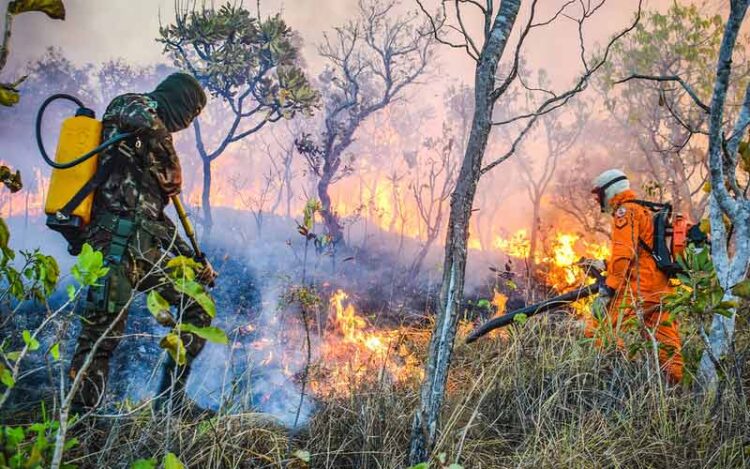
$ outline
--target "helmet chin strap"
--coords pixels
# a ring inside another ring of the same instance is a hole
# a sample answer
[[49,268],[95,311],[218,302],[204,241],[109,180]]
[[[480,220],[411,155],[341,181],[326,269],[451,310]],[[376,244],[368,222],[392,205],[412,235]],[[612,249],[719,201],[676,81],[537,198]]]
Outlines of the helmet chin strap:
[[595,194],[600,205],[601,212],[606,214],[608,206],[608,202],[606,199],[606,190],[614,184],[623,180],[627,180],[627,176],[620,176],[611,180],[602,186],[593,189],[591,193]]

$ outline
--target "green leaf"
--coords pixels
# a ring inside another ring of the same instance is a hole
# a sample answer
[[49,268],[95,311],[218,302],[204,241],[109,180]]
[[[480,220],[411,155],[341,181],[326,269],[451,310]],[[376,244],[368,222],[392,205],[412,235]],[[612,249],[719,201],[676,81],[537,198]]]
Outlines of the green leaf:
[[74,300],[76,293],[76,288],[71,284],[69,284],[66,289],[69,300],[72,301]]
[[9,388],[13,388],[15,384],[11,371],[4,366],[5,365],[0,364],[0,382],[4,385]]
[[169,304],[159,293],[152,289],[147,298],[147,307],[159,324],[166,327],[174,327],[176,322],[171,313],[171,309]]
[[81,285],[86,286],[95,285],[99,279],[107,275],[109,268],[104,266],[104,256],[100,251],[96,251],[87,243],[83,245],[80,255],[79,253],[76,263],[71,270],[73,276]]
[[180,292],[188,296],[197,302],[210,317],[214,318],[216,314],[216,307],[214,302],[210,295],[208,295],[202,285],[196,281],[188,280],[175,280],[175,289]]
[[179,326],[180,331],[194,334],[212,343],[224,344],[228,344],[229,340],[225,332],[220,328],[212,326],[200,327],[188,323],[184,323]]
[[160,341],[160,346],[166,350],[178,365],[186,365],[186,350],[180,336],[175,332],[171,332]]
[[42,12],[52,19],[56,19],[65,20],[65,8],[62,0],[12,0],[8,6],[8,11],[12,14],[35,11]]
[[18,351],[13,351],[15,352],[10,352],[6,354],[5,355],[8,360],[16,362],[20,357],[20,352]]
[[492,306],[490,301],[486,299],[480,299],[476,304],[476,305],[478,308],[489,309],[487,310],[491,309],[491,305]]
[[39,279],[42,283],[46,295],[52,294],[56,289],[60,274],[60,269],[55,257],[39,254],[34,258],[39,268]]
[[18,90],[15,89],[6,84],[0,84],[0,105],[8,107],[11,107],[17,104],[20,100],[20,96]]
[[149,311],[158,321],[160,317],[164,312],[170,313],[170,304],[163,297],[160,293],[155,290],[151,290],[147,297],[147,307]]
[[185,280],[194,280],[196,276],[196,272],[203,270],[203,265],[191,258],[184,256],[178,256],[173,258],[168,262],[166,267],[170,272],[171,277],[176,280],[180,279]]
[[525,314],[516,314],[513,318],[514,323],[521,325],[523,325],[527,322],[528,318],[529,317]]
[[309,451],[305,450],[298,450],[293,453],[294,457],[304,462],[309,464],[311,459],[311,455]]
[[315,218],[314,217],[316,212],[320,211],[322,208],[321,202],[317,199],[312,198],[308,200],[304,208],[303,217],[303,226],[309,231],[313,230]]
[[77,438],[71,438],[66,441],[63,448],[65,452],[66,451],[67,451],[78,445],[79,441]]
[[28,348],[29,351],[35,351],[39,348],[40,344],[31,334],[29,330],[23,330],[22,335],[24,342]]
[[25,433],[23,427],[5,427],[5,435],[7,439],[7,444],[11,447],[18,446],[25,438]]
[[163,462],[164,469],[184,469],[184,465],[181,462],[177,457],[177,456],[170,452],[165,455]]
[[0,248],[4,249],[9,247],[10,232],[4,219],[0,218]]
[[429,469],[430,466],[428,462],[422,462],[410,467],[409,469]]
[[60,357],[59,347],[59,343],[55,343],[50,350],[51,355],[55,361],[59,361]]
[[746,279],[733,286],[731,290],[733,295],[745,299],[750,299],[750,279]]
[[155,459],[152,458],[148,459],[140,459],[135,461],[131,464],[130,469],[155,469],[157,464]]

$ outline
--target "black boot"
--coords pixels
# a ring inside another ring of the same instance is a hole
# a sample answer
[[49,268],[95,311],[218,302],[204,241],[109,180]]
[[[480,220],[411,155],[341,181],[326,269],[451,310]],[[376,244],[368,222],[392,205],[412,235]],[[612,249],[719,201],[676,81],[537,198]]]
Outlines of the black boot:
[[169,411],[176,415],[192,419],[197,419],[205,417],[211,417],[214,413],[210,410],[204,409],[200,407],[193,401],[187,397],[187,383],[191,369],[190,363],[183,365],[177,365],[171,356],[167,355],[162,366],[160,379],[153,405],[156,412],[163,413]]

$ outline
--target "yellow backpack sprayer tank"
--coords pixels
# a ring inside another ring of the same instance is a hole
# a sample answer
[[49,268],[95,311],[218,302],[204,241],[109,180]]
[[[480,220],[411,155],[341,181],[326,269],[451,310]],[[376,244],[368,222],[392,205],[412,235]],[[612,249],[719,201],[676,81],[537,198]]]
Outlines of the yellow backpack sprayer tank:
[[[96,148],[101,142],[101,134],[102,126],[101,122],[95,119],[93,113],[88,115],[79,111],[86,109],[82,107],[74,117],[67,118],[62,124],[55,159],[56,163],[67,163]],[[48,193],[45,205],[45,213],[49,216],[56,216],[74,196],[95,174],[98,162],[98,154],[76,166],[65,169],[52,169]],[[93,199],[93,194],[89,194],[84,199],[72,212],[69,216],[85,225],[90,222]]]
[[[96,119],[94,111],[85,107],[81,101],[71,95],[57,94],[46,99],[39,110],[36,121],[36,138],[39,149],[44,159],[53,169],[45,205],[46,223],[48,227],[61,233],[70,244],[69,249],[75,255],[80,248],[78,240],[85,227],[90,223],[93,203],[94,191],[107,176],[98,163],[98,153],[132,135],[127,133],[119,134],[101,143],[102,123]],[[41,130],[44,113],[49,104],[57,100],[69,100],[78,106],[75,115],[64,120],[61,129],[54,161],[50,159],[45,150],[41,135]]]

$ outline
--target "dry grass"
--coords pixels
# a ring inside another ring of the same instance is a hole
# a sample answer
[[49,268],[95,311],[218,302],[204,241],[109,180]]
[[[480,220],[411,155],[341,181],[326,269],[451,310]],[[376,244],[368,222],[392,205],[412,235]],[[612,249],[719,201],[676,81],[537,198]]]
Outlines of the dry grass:
[[[471,346],[457,345],[442,430],[435,454],[443,453],[448,463],[456,461],[467,468],[539,467],[606,467],[659,468],[744,467],[750,465],[750,415],[746,396],[748,380],[738,387],[729,382],[719,401],[693,393],[686,387],[668,388],[645,357],[627,361],[618,350],[597,350],[581,339],[579,327],[571,321],[557,322],[545,319],[529,321],[524,327],[508,329],[506,334]],[[76,431],[83,445],[69,457],[83,467],[126,467],[134,460],[173,451],[190,467],[242,468],[259,467],[306,467],[291,455],[299,449],[311,452],[311,468],[403,468],[413,410],[417,399],[417,383],[397,387],[381,381],[359,387],[348,396],[321,400],[307,427],[292,436],[270,418],[257,414],[231,415],[190,424],[176,419],[155,421],[147,409],[119,419],[101,419]],[[415,349],[424,352],[427,333],[411,336]]]

